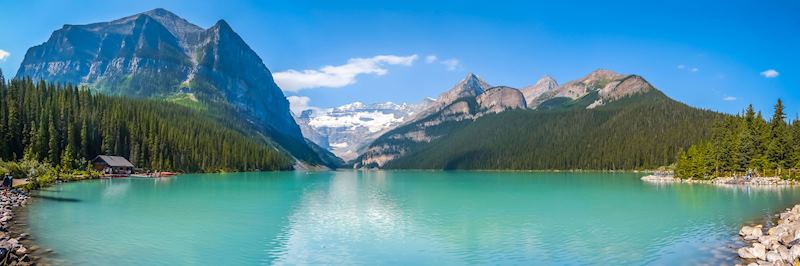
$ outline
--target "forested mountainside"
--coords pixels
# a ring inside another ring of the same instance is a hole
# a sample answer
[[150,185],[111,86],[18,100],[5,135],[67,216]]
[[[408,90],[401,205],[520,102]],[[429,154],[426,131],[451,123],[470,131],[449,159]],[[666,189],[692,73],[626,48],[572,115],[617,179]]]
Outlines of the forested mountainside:
[[29,48],[16,75],[17,79],[28,78],[75,85],[103,94],[142,98],[164,99],[213,114],[218,110],[232,110],[232,119],[248,120],[264,135],[289,152],[300,161],[314,165],[320,164],[334,167],[341,162],[330,153],[316,147],[304,139],[289,110],[289,103],[261,59],[235,31],[224,20],[220,20],[208,29],[203,29],[164,9],[156,9],[111,21],[80,25],[67,25],[55,31],[45,43]]
[[[34,82],[29,79],[5,82],[0,71],[0,155],[0,159],[7,161],[24,159],[42,161],[69,169],[86,168],[90,159],[99,154],[119,155],[128,158],[139,168],[192,172],[274,170],[287,170],[292,168],[293,162],[290,156],[257,134],[243,119],[217,119],[190,108],[160,100],[130,98],[95,94],[71,85],[56,85],[42,81]],[[232,117],[221,113],[219,117]]]
[[[380,167],[394,169],[505,169],[524,170],[547,169],[634,169],[651,168],[672,164],[679,152],[694,143],[711,136],[712,125],[726,115],[691,107],[673,100],[651,86],[638,76],[609,75],[613,79],[601,80],[593,73],[582,80],[596,79],[591,82],[570,82],[565,85],[568,89],[557,89],[540,90],[536,97],[540,102],[533,101],[536,109],[510,108],[502,112],[469,117],[454,114],[480,114],[481,107],[474,97],[462,97],[423,119],[396,129],[384,135],[372,144],[373,151],[382,151],[378,155],[365,153],[357,163],[356,167]],[[570,97],[551,97],[543,101],[541,94],[574,93],[579,86],[581,95]],[[383,159],[381,166],[364,158]],[[452,112],[457,105],[460,112]],[[389,154],[395,157],[378,157]]]
[[711,138],[699,142],[678,156],[675,174],[681,178],[708,179],[717,177],[750,175],[755,176],[779,176],[791,178],[800,178],[800,120],[796,119],[787,124],[782,101],[779,99],[774,108],[774,113],[770,120],[765,120],[760,112],[756,113],[751,105],[746,108],[742,114],[727,117],[716,124]]

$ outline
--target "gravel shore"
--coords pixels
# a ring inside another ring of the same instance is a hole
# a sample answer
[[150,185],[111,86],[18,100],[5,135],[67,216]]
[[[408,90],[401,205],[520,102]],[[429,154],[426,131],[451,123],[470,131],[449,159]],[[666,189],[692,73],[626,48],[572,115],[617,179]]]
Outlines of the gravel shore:
[[689,179],[685,179],[677,178],[671,175],[648,175],[642,177],[641,180],[653,183],[677,183],[700,184],[729,185],[752,185],[759,186],[763,185],[792,186],[796,185],[800,186],[800,182],[793,180],[786,180],[779,177],[752,177],[748,178],[740,177],[719,177],[707,180]]
[[29,247],[23,246],[22,241],[28,237],[27,233],[17,234],[9,230],[15,225],[15,219],[14,211],[24,207],[29,197],[25,192],[15,189],[9,190],[0,190],[0,213],[3,213],[0,217],[0,259],[2,262],[0,265],[36,265],[37,258],[30,254],[38,248],[35,246]]
[[745,226],[740,229],[739,234],[748,245],[737,250],[737,253],[745,265],[795,265],[800,264],[800,204],[799,204],[779,214],[777,224],[769,228],[764,225]]

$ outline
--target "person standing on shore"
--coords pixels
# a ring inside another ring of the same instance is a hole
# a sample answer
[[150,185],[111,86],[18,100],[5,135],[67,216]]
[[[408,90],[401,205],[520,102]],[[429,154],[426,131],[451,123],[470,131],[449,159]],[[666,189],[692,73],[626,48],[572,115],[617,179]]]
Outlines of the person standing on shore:
[[6,189],[10,189],[12,187],[13,183],[13,176],[10,175],[10,173],[6,173],[4,176],[2,183],[2,187]]

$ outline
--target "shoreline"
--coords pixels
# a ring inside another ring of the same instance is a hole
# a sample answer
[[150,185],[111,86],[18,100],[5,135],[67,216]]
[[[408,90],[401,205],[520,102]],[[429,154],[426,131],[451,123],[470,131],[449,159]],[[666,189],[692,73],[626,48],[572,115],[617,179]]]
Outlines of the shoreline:
[[800,181],[794,180],[786,180],[779,177],[752,177],[747,180],[741,177],[719,177],[712,179],[705,180],[693,179],[685,179],[677,178],[672,175],[647,175],[640,178],[642,181],[650,183],[664,184],[673,183],[696,184],[707,184],[723,186],[800,186]]
[[38,264],[39,257],[32,254],[39,249],[37,245],[32,245],[30,241],[30,234],[19,229],[25,226],[25,221],[20,221],[18,213],[25,211],[29,197],[28,193],[18,189],[0,190],[0,211],[2,211],[2,218],[0,218],[0,260],[4,260],[5,265],[15,264],[16,265],[33,265]]
[[742,263],[736,265],[795,265],[800,263],[800,203],[776,215],[777,218],[764,224],[757,224],[752,226],[746,225],[741,228],[738,233],[739,237],[747,244],[735,250]]
[[[741,247],[730,247],[739,261],[736,265],[756,266],[761,265],[795,265],[800,264],[800,203],[771,216],[775,218],[760,224],[743,225],[738,233],[739,239],[746,244]],[[647,175],[640,179],[645,182],[659,184],[681,183],[686,184],[702,184],[729,187],[791,187],[800,186],[800,182],[793,180],[785,180],[778,177],[753,177],[747,180],[731,177],[720,177],[708,180],[679,179],[671,175]]]

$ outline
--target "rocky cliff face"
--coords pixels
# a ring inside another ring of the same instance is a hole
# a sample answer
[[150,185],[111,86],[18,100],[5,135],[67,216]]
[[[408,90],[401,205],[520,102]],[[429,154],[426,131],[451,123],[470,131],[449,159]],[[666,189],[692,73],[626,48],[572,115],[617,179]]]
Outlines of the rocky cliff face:
[[597,92],[600,97],[586,108],[592,108],[615,100],[623,97],[652,90],[652,86],[646,81],[640,77],[635,75],[624,75],[609,70],[599,69],[579,79],[571,81],[560,87],[546,91],[538,95],[531,94],[532,99],[526,97],[529,108],[535,109],[541,104],[549,100],[557,98],[567,98],[573,100],[589,95],[590,93]]
[[558,89],[558,84],[555,79],[549,76],[544,76],[537,81],[534,85],[523,88],[521,91],[523,94],[527,105],[533,105],[533,100],[540,96],[544,94]]
[[527,108],[524,95],[519,90],[504,86],[500,86],[491,88],[478,96],[476,99],[481,111],[485,113],[497,113],[511,109],[525,109]]
[[307,157],[310,149],[303,137],[289,110],[289,103],[273,79],[271,73],[261,59],[225,21],[221,20],[208,29],[203,29],[163,9],[157,9],[112,21],[83,25],[66,25],[53,33],[48,41],[28,50],[16,76],[81,85],[104,94],[171,99],[184,95],[198,104],[222,106],[232,108],[263,130],[265,134],[294,154],[306,154],[298,157]]
[[416,118],[424,118],[424,117],[435,113],[447,107],[457,101],[467,98],[474,98],[491,88],[491,86],[474,74],[470,73],[449,90],[444,92],[424,110]]

